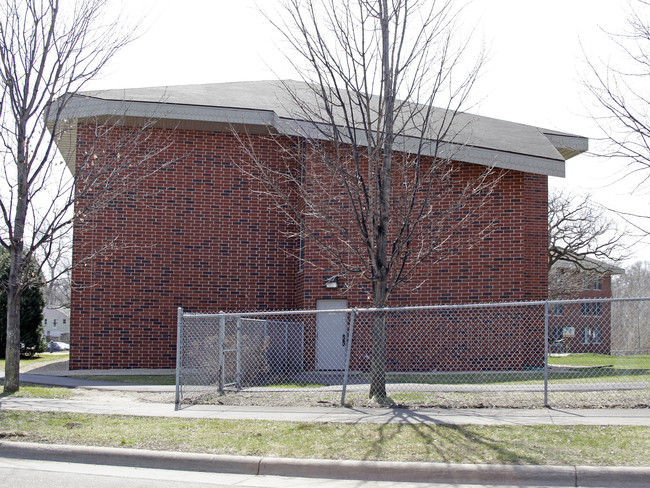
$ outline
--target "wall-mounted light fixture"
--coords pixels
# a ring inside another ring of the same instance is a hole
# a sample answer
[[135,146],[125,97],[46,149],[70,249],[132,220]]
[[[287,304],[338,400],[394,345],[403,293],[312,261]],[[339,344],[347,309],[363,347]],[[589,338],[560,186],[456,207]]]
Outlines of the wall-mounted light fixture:
[[335,289],[338,288],[338,277],[334,276],[329,276],[325,277],[325,288],[331,289]]

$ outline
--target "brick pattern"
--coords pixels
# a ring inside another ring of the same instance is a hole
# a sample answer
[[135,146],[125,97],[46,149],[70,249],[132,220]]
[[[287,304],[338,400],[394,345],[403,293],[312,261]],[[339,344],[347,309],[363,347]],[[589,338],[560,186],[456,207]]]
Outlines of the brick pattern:
[[[387,315],[387,370],[394,372],[477,371],[522,370],[544,366],[543,343],[544,332],[543,305],[523,305],[518,307],[475,308],[448,308],[432,310],[392,312]],[[355,323],[355,331],[351,356],[351,366],[353,370],[370,371],[372,314],[358,314]]]
[[[335,273],[313,244],[305,243],[304,255],[308,263],[299,268],[299,234],[258,184],[243,175],[232,162],[246,158],[237,139],[230,133],[178,130],[165,135],[174,142],[157,157],[160,164],[173,161],[113,205],[75,226],[74,255],[78,262],[118,236],[116,247],[73,271],[71,351],[70,369],[103,368],[174,368],[176,335],[176,309],[180,306],[189,311],[247,310],[316,308],[317,299],[348,299],[349,306],[370,306],[368,289],[361,285],[346,291],[325,289],[324,278]],[[502,177],[488,203],[484,220],[464,232],[473,232],[486,222],[493,222],[493,228],[475,248],[456,253],[440,263],[420,267],[409,282],[390,297],[390,305],[482,302],[544,299],[547,292],[546,259],[547,177],[508,170]],[[253,136],[255,151],[279,169],[284,163],[275,143],[261,136]],[[456,179],[462,183],[476,177],[485,168],[460,164]],[[78,125],[78,154],[92,140],[93,126]],[[313,342],[315,330],[306,330],[306,344]],[[306,348],[306,356],[313,358],[313,349]]]
[[[490,228],[479,244],[471,249],[461,249],[438,263],[422,266],[404,286],[389,297],[389,304],[393,306],[470,303],[541,300],[547,297],[548,278],[546,274],[547,190],[547,179],[543,176],[508,171],[500,180],[485,208],[483,217],[472,225],[477,229]],[[302,284],[302,307],[310,309],[316,308],[316,301],[320,299],[337,299],[348,298],[350,307],[372,307],[369,285],[361,285],[350,293],[343,289],[330,291],[324,288],[325,278],[336,273],[337,268],[325,266],[321,269],[306,263]],[[476,179],[484,169],[473,165],[464,165],[461,169],[459,185]],[[307,262],[322,264],[328,261],[314,245],[306,245]]]
[[[239,142],[230,134],[178,130],[171,135],[175,142],[159,156],[161,162],[176,161],[157,173],[138,189],[137,199],[123,199],[75,229],[74,246],[76,259],[89,254],[118,235],[117,249],[102,256],[73,271],[72,319],[75,327],[71,334],[72,349],[71,368],[175,367],[176,310],[180,305],[189,311],[212,311],[242,309],[283,309],[296,307],[294,289],[296,262],[291,251],[295,243],[285,237],[289,230],[284,218],[233,165],[232,161],[241,157]],[[78,137],[81,145],[92,128],[79,126]],[[259,148],[272,153],[271,146]]]

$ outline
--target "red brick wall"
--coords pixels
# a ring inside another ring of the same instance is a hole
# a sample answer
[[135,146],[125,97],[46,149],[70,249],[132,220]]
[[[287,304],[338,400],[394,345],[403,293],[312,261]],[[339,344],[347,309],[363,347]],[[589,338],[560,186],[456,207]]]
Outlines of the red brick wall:
[[[472,224],[475,229],[489,229],[479,244],[469,249],[461,247],[458,252],[435,264],[422,265],[412,277],[389,297],[389,306],[399,306],[544,300],[547,296],[547,177],[508,170],[501,174],[479,220]],[[435,313],[433,319],[400,323],[388,329],[387,360],[390,368],[399,371],[428,368],[439,370],[483,370],[516,369],[543,366],[544,338],[544,316],[527,310],[528,316],[523,320],[512,320],[501,312],[502,319],[490,321],[490,327],[482,331],[473,331],[471,340],[464,342],[457,334],[459,324],[449,323]],[[325,289],[325,277],[336,274],[337,268],[327,266],[327,258],[313,245],[307,244],[307,260],[325,267],[323,269],[306,263],[304,273],[303,308],[315,309],[319,299],[348,299],[349,307],[373,307],[369,285],[356,286],[352,291]],[[356,324],[351,361],[354,368],[366,369],[372,347],[370,319]],[[460,167],[456,184],[460,187],[477,180],[485,168],[467,164]],[[308,365],[315,354],[316,324],[307,324],[305,333]],[[339,282],[345,286],[345,275]]]
[[[479,218],[466,232],[487,230],[484,239],[474,241],[466,239],[466,246],[473,245],[472,249],[464,248],[462,242],[458,252],[443,258],[438,264],[421,266],[410,280],[389,297],[390,304],[394,306],[448,303],[471,303],[501,301],[544,300],[547,295],[546,255],[547,231],[547,177],[512,171],[505,171],[500,177]],[[327,257],[316,245],[307,243],[305,253],[306,261],[303,279],[302,306],[309,309],[315,308],[317,300],[325,298],[349,298],[351,306],[372,307],[369,285],[363,284],[350,294],[343,290],[325,290],[325,277],[337,274],[339,269],[329,265]],[[477,180],[486,168],[476,165],[465,164],[460,166],[456,183],[460,187]],[[341,288],[347,283],[345,275],[340,281]]]
[[[71,368],[175,367],[176,310],[180,305],[189,311],[209,311],[295,308],[295,283],[296,263],[285,219],[232,164],[233,159],[240,158],[239,144],[231,134],[178,130],[168,134],[174,143],[158,157],[161,162],[177,161],[147,179],[130,198],[124,199],[75,229],[74,242],[76,260],[118,235],[117,249],[73,271],[74,289],[72,295]],[[83,142],[91,128],[80,126],[78,130],[79,148],[83,150]],[[271,153],[273,146],[260,138],[259,149]]]
[[[71,369],[173,367],[175,362],[176,308],[201,311],[315,308],[317,299],[348,298],[350,306],[369,306],[368,289],[360,285],[342,296],[340,291],[324,289],[324,277],[334,273],[322,259],[319,268],[306,264],[301,272],[298,268],[296,232],[255,182],[242,175],[232,162],[243,157],[238,140],[230,134],[181,130],[165,134],[174,142],[157,157],[161,163],[175,161],[146,180],[128,196],[74,229],[75,260],[88,255],[116,236],[120,237],[114,250],[104,254],[73,271]],[[436,265],[422,267],[407,284],[390,296],[391,305],[482,302],[544,299],[547,292],[546,259],[546,223],[547,177],[508,170],[498,183],[483,219],[494,222],[493,230],[473,250],[463,250]],[[275,146],[265,138],[254,136],[256,150],[273,163],[282,164]],[[462,164],[458,181],[474,178],[485,168]],[[78,126],[79,154],[90,139],[91,126]],[[318,251],[307,242],[305,249],[307,261],[315,261]]]

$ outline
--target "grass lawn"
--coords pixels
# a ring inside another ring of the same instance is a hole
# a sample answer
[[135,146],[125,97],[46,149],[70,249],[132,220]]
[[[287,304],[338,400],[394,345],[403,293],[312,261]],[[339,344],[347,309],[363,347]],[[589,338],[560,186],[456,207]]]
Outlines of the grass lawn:
[[613,356],[601,354],[595,354],[590,353],[586,354],[570,354],[566,356],[553,356],[549,357],[549,365],[565,366],[563,365],[588,367],[611,366],[616,369],[629,369],[650,370],[650,355],[618,356]]
[[122,447],[189,452],[305,458],[408,461],[549,465],[598,465],[647,466],[650,449],[650,427],[556,426],[468,426],[314,423],[257,421],[253,420],[181,419],[17,411],[0,412],[0,439],[34,442]]
[[277,388],[319,388],[329,386],[326,384],[321,383],[303,382],[282,382],[266,385],[269,389]]
[[[555,356],[549,357],[549,366],[577,367],[573,370],[549,371],[549,380],[556,382],[650,382],[650,355],[622,356],[612,356],[596,354],[573,354],[566,356]],[[525,371],[479,372],[439,373],[387,373],[387,382],[392,383],[439,384],[456,385],[470,384],[474,385],[487,384],[531,383],[543,381],[545,372],[539,370]]]
[[[64,361],[69,359],[69,352],[65,352],[63,353],[40,353],[35,356],[31,358],[21,358],[20,361],[21,366],[31,365],[39,363],[44,363]],[[0,369],[4,371],[5,365],[5,359],[0,359]]]
[[[523,384],[538,383],[544,380],[544,371],[514,372],[487,372],[465,373],[412,373],[396,374],[388,373],[386,377],[388,383],[440,384],[449,385],[465,385],[506,384],[518,383]],[[598,368],[600,369],[582,369],[571,371],[549,371],[549,380],[556,382],[638,382],[650,382],[650,369]]]
[[9,396],[23,398],[45,398],[64,399],[69,398],[74,394],[70,389],[51,386],[32,386],[21,384],[18,392],[8,394],[0,392],[0,398],[8,397]]

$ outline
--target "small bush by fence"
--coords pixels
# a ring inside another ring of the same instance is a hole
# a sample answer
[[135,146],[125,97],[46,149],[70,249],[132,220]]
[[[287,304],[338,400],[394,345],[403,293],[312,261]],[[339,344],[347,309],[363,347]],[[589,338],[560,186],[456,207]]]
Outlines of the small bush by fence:
[[[408,406],[450,407],[611,406],[646,406],[650,404],[650,351],[645,347],[650,329],[650,319],[633,315],[640,302],[647,303],[649,299],[559,301],[373,309],[353,309],[213,314],[178,312],[177,382],[176,404],[210,402],[265,405],[346,404],[367,405],[373,349],[372,331],[379,315],[385,325],[385,368],[388,402]],[[612,349],[616,344],[625,344],[625,349]]]

